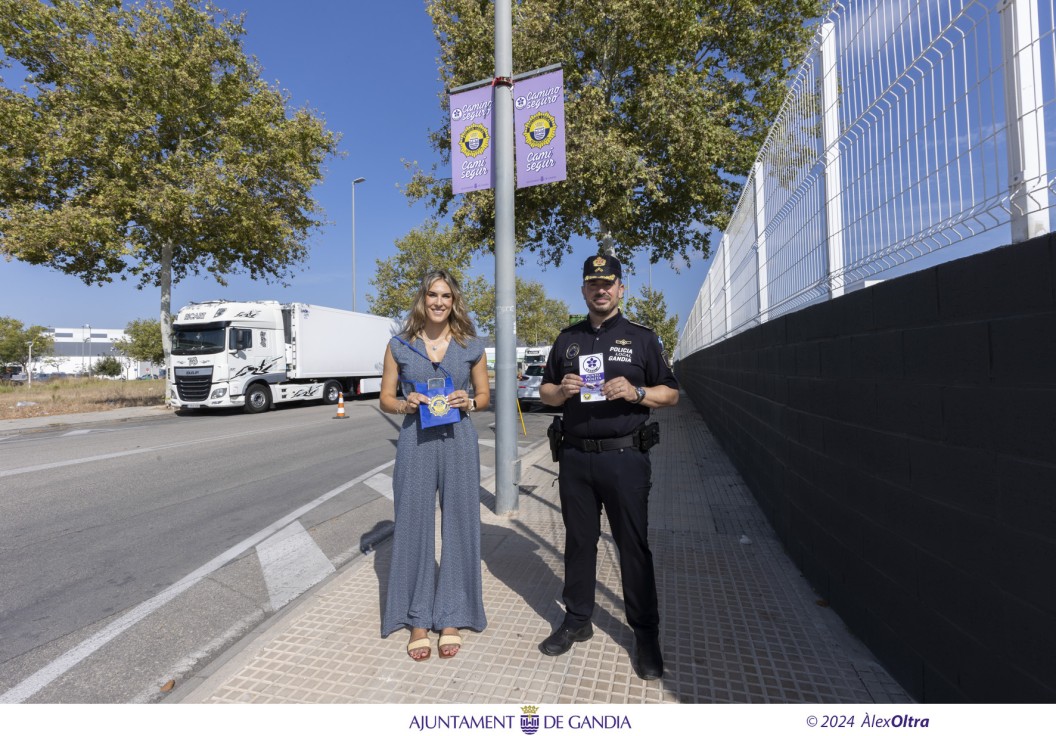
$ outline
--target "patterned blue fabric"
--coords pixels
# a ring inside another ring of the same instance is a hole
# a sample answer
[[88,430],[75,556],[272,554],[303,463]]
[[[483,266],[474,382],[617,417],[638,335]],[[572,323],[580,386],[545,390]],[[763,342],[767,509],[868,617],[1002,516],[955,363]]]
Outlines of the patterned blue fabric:
[[[395,525],[392,558],[381,629],[383,637],[404,627],[419,627],[436,631],[449,626],[482,631],[487,624],[483,606],[480,549],[480,516],[479,499],[480,469],[477,431],[468,417],[454,424],[423,428],[417,414],[406,416],[399,435],[393,479]],[[484,356],[484,342],[473,337],[464,348],[452,339],[440,365],[451,375],[456,390],[469,390],[471,367]],[[445,375],[441,369],[394,338],[388,345],[399,368],[401,381],[423,381]],[[435,560],[435,518],[437,493],[441,512],[441,557],[438,572]],[[424,354],[426,348],[420,339],[411,343]]]

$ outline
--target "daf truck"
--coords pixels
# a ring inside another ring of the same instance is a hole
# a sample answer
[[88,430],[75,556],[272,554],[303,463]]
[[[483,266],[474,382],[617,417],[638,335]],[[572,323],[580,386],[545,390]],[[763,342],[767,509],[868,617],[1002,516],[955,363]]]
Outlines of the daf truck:
[[169,365],[170,403],[177,409],[203,409],[241,407],[248,413],[263,413],[276,404],[297,401],[319,401],[334,405],[342,392],[346,397],[380,391],[384,352],[389,339],[401,329],[397,320],[309,304],[272,301],[217,301],[190,304],[180,309],[174,321]]

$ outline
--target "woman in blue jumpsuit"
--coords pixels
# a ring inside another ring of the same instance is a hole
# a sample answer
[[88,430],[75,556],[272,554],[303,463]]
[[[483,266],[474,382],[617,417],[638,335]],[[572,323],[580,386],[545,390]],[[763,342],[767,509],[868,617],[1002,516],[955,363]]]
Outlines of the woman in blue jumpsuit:
[[[425,275],[402,333],[391,340],[385,352],[380,404],[383,411],[405,415],[398,439],[393,482],[395,530],[392,559],[381,629],[384,637],[403,627],[410,630],[408,655],[417,661],[428,659],[432,650],[428,631],[440,632],[438,651],[442,658],[454,656],[462,643],[457,629],[483,630],[486,626],[481,581],[478,435],[467,414],[487,407],[490,395],[483,341],[478,338],[465,310],[457,280],[446,271],[438,270]],[[438,576],[435,563],[435,513],[437,494],[441,511],[441,557]],[[422,418],[442,413],[445,407],[452,422],[428,427]],[[424,389],[430,379],[449,382],[437,397]],[[397,385],[402,384],[405,398],[397,398]]]

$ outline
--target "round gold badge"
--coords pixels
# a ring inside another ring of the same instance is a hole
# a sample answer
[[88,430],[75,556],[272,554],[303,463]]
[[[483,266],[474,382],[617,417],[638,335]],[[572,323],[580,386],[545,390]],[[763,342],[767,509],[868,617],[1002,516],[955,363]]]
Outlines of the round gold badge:
[[438,395],[429,399],[428,406],[430,412],[433,416],[440,417],[446,415],[450,408],[446,395]]
[[526,143],[533,148],[542,148],[552,142],[556,134],[556,118],[548,112],[537,112],[531,116],[525,124],[523,132]]
[[481,154],[487,149],[489,142],[489,137],[487,128],[480,124],[471,124],[465,128],[460,137],[459,142],[460,149],[464,155],[471,157],[475,157]]

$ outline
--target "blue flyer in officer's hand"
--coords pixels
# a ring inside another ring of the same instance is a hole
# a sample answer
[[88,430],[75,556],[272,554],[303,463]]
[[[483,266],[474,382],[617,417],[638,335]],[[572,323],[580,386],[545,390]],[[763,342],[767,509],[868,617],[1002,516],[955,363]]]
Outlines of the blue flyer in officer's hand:
[[601,391],[602,386],[605,380],[603,353],[582,355],[579,358],[579,373],[584,385],[580,388],[580,400],[584,402],[593,401],[602,401],[606,400]]

